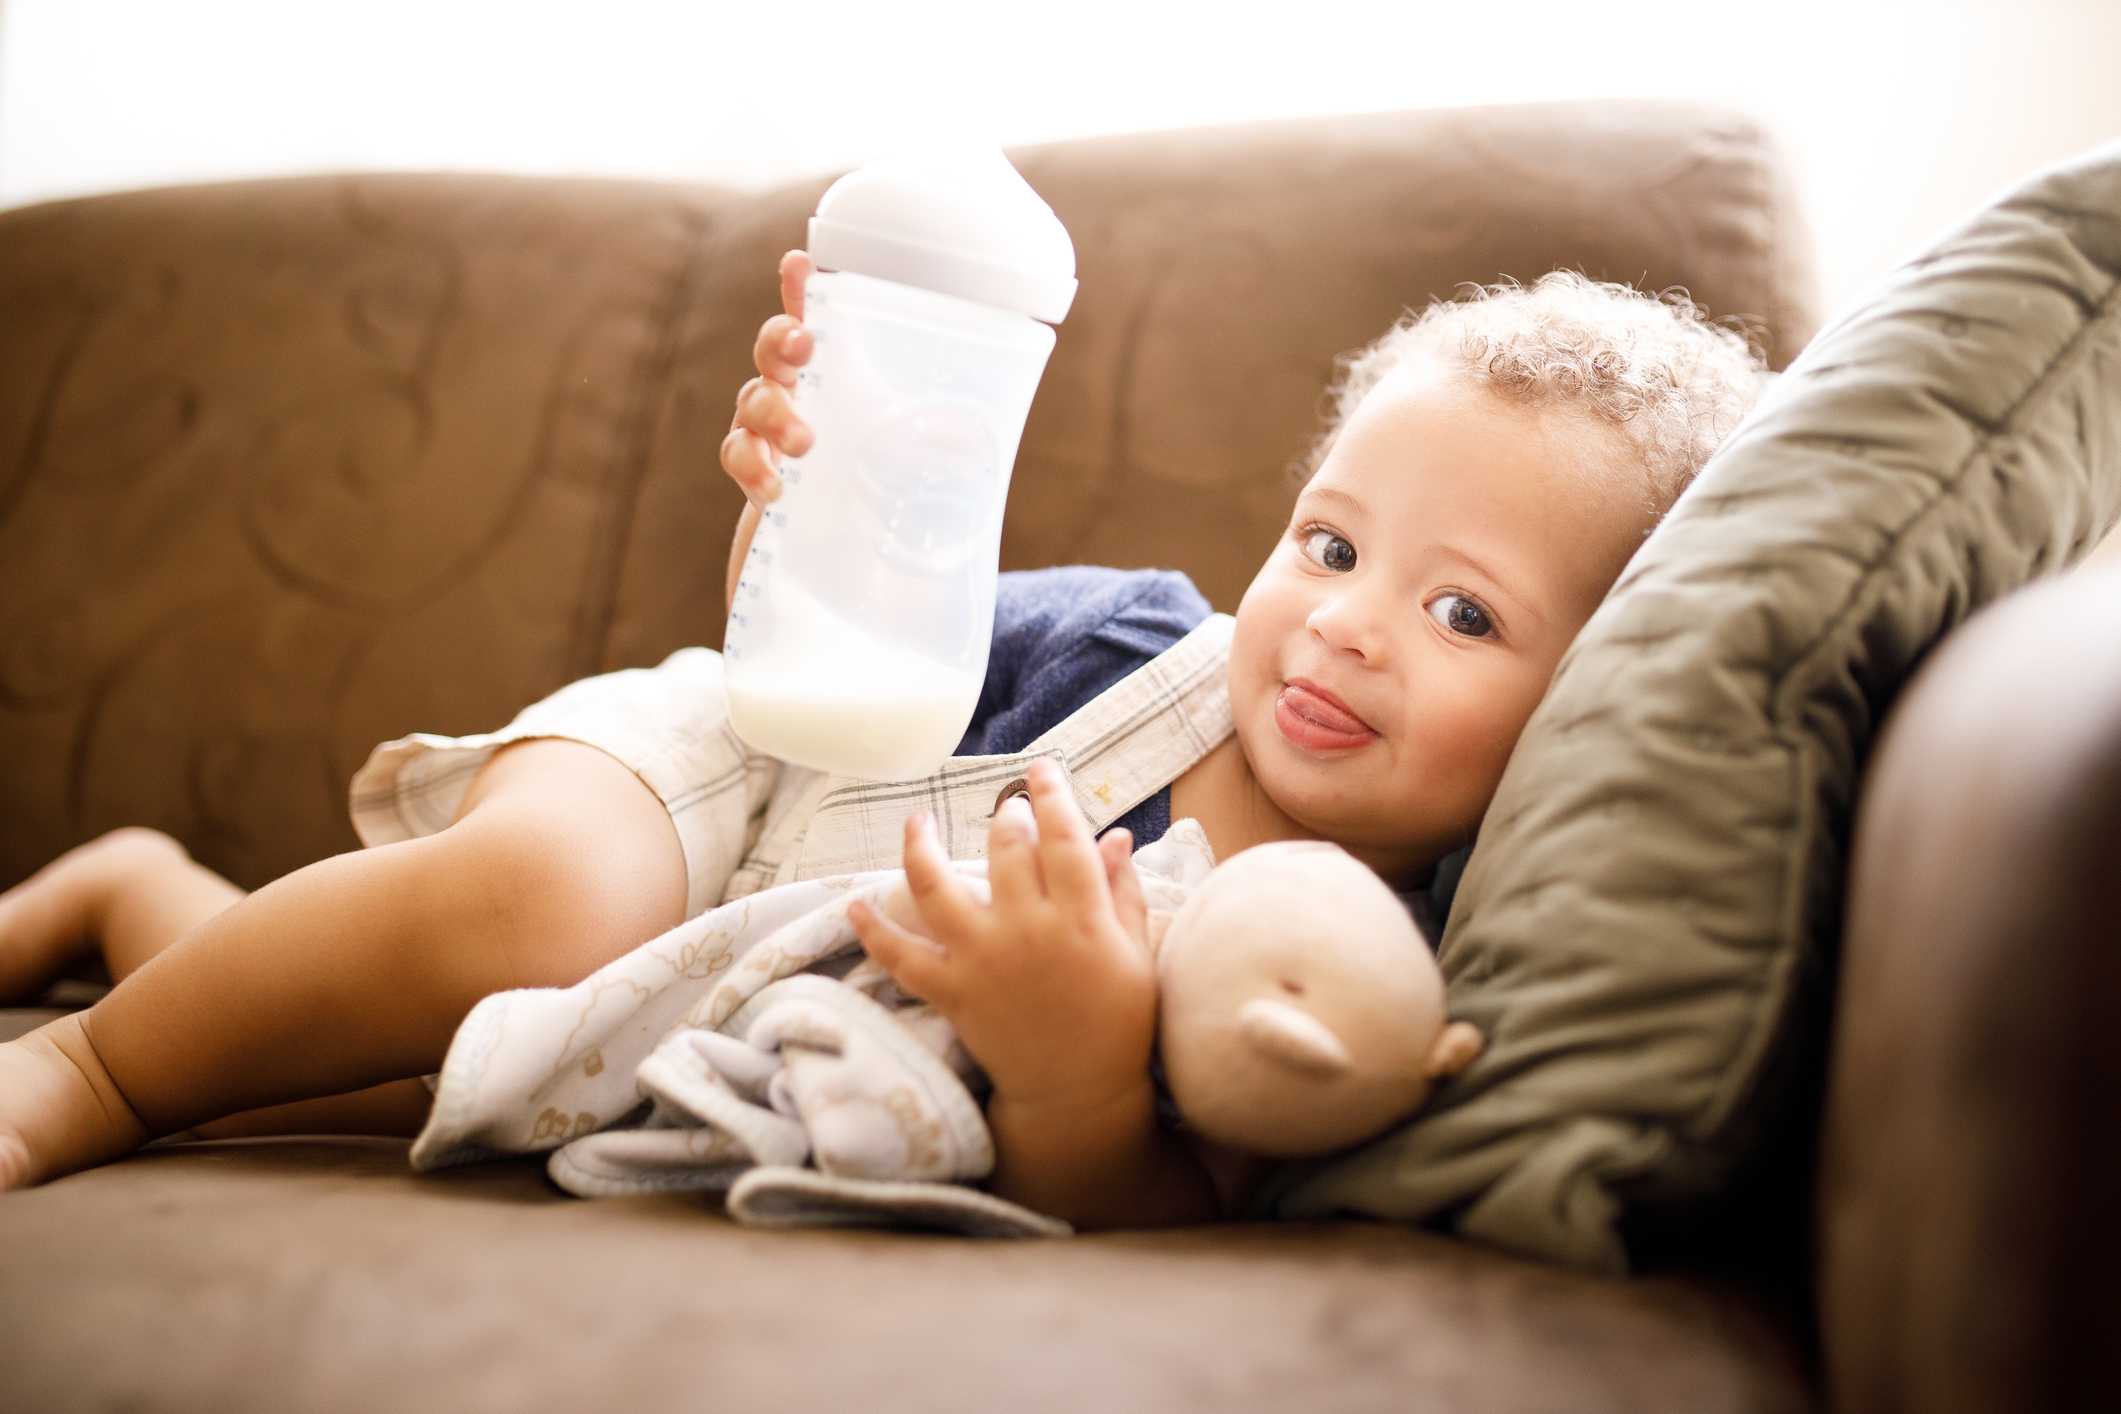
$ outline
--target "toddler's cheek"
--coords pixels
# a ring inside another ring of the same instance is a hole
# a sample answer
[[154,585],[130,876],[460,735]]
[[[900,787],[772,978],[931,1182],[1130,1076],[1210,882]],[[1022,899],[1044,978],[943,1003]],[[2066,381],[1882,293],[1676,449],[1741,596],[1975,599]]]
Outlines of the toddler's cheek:
[[1262,648],[1260,636],[1252,636],[1251,642],[1241,629],[1233,639],[1226,679],[1232,708],[1242,731],[1250,719],[1260,719],[1270,724],[1274,699],[1282,684],[1278,665],[1272,653]]
[[1276,574],[1276,561],[1271,557],[1245,594],[1237,610],[1231,643],[1228,673],[1230,684],[1279,681],[1282,671],[1280,655],[1291,637],[1301,637],[1308,604]]
[[1465,818],[1468,824],[1477,824],[1498,785],[1521,724],[1508,720],[1506,715],[1490,710],[1440,717],[1416,745],[1423,759],[1421,787],[1431,809]]

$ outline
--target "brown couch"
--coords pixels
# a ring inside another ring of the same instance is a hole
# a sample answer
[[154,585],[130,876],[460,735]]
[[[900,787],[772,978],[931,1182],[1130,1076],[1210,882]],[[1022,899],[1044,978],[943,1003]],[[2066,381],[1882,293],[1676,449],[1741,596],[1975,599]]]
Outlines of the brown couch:
[[[822,181],[758,197],[664,185],[454,176],[359,176],[150,191],[0,214],[0,886],[113,825],[155,824],[245,886],[352,846],[344,785],[372,743],[413,730],[479,731],[571,679],[719,641],[722,558],[740,503],[714,463],[780,250],[797,243]],[[1923,1234],[1826,1222],[1829,1326],[1815,1342],[1806,1237],[1813,1111],[1720,1202],[1634,1227],[1635,1279],[1582,1278],[1426,1232],[1376,1225],[1261,1225],[1012,1245],[902,1234],[746,1231],[693,1198],[574,1202],[525,1161],[413,1176],[400,1141],[318,1138],[170,1145],[0,1202],[0,1409],[1035,1408],[1802,1410],[1823,1400],[1817,1348],[1860,1408],[1898,1408],[1944,1328],[1841,1299],[1851,1266],[1900,1261]],[[1454,286],[1571,267],[1653,288],[1683,285],[1715,315],[1744,319],[1779,367],[1816,327],[1807,245],[1780,157],[1752,124],[1712,108],[1604,103],[1386,115],[1076,142],[1013,154],[1074,233],[1083,282],[1023,441],[1004,539],[1005,568],[1079,561],[1180,567],[1227,610],[1280,527],[1334,356]],[[1867,1107],[1888,1102],[1837,1074],[1836,1153],[1864,1150]],[[10,1035],[94,993],[78,983],[4,1019]],[[1951,1279],[1978,1288],[1985,1268],[1971,1255]],[[2046,1355],[2021,1339],[2003,1366]]]

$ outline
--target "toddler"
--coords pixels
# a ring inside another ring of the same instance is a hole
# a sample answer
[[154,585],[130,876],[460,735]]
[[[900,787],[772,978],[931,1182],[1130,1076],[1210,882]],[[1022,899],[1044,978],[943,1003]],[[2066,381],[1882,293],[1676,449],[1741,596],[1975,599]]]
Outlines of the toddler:
[[[566,985],[708,906],[775,882],[887,865],[903,850],[910,906],[855,916],[864,944],[909,992],[932,1001],[988,1075],[997,1193],[1085,1228],[1203,1220],[1223,1207],[1199,1155],[1157,1119],[1149,1074],[1156,992],[1127,860],[1133,836],[1193,817],[1219,859],[1273,839],[1331,839],[1401,889],[1417,889],[1472,838],[1515,742],[1565,650],[1634,551],[1758,392],[1758,364],[1739,338],[1704,323],[1690,307],[1555,273],[1528,290],[1502,286],[1405,321],[1346,365],[1333,419],[1283,535],[1230,621],[1213,617],[1181,581],[1078,570],[1011,577],[988,684],[961,756],[919,788],[864,786],[782,766],[699,724],[720,715],[719,658],[702,650],[565,689],[492,738],[413,738],[381,748],[354,786],[366,849],[319,862],[246,896],[151,831],[120,831],[73,851],[0,898],[0,1000],[32,993],[88,946],[100,946],[117,984],[103,1001],[0,1048],[0,1189],[42,1182],[172,1133],[415,1132],[454,1029],[480,997],[511,988]],[[808,260],[796,252],[781,266],[785,313],[764,325],[722,462],[750,499],[730,562],[732,588],[761,504],[778,495],[777,458],[808,449],[790,394],[811,347],[799,321]],[[1088,797],[1042,755],[1048,733],[1067,730],[1069,770],[1099,773]],[[992,902],[974,897],[944,861],[986,853]],[[1085,628],[1082,602],[1112,606]]]

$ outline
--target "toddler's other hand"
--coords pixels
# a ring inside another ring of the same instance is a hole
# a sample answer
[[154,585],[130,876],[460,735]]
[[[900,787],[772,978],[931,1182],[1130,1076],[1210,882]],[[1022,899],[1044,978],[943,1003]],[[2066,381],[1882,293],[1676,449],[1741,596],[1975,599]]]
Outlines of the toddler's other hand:
[[997,811],[989,838],[990,907],[952,870],[926,817],[909,821],[904,858],[913,902],[926,926],[926,938],[859,904],[850,913],[865,947],[910,992],[937,1006],[993,1082],[996,1094],[1020,1106],[1091,1111],[1145,1084],[1156,1020],[1156,982],[1146,939],[1146,910],[1131,860],[1131,841],[1122,830],[1094,840],[1060,770],[1041,760],[1027,771],[1033,803],[1010,800]]
[[781,456],[801,456],[809,450],[813,439],[811,429],[794,413],[792,397],[798,373],[813,355],[814,341],[801,324],[805,284],[815,268],[806,252],[794,249],[783,256],[779,269],[784,313],[768,320],[761,328],[753,352],[759,375],[739,390],[732,427],[721,447],[721,465],[754,505],[765,506],[779,497],[783,486],[778,467]]

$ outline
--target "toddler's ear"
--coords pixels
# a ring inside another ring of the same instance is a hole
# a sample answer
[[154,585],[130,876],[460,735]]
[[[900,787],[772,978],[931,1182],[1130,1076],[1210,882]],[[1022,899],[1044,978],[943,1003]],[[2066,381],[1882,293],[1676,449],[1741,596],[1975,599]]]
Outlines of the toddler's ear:
[[1474,1026],[1465,1022],[1451,1022],[1440,1031],[1432,1044],[1424,1064],[1424,1074],[1432,1080],[1457,1074],[1470,1065],[1484,1047],[1484,1038]]

